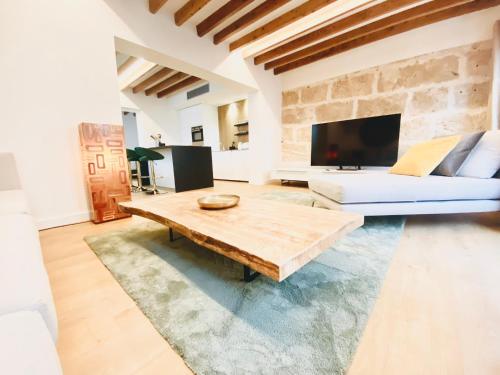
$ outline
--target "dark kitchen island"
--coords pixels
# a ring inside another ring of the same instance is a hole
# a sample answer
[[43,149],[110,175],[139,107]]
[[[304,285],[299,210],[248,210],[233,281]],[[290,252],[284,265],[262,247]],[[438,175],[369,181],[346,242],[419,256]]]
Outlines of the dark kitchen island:
[[173,189],[178,192],[205,188],[214,186],[213,179],[212,154],[211,147],[201,146],[168,145],[164,146],[149,148],[165,156],[163,160],[159,160],[155,162],[155,168],[157,184],[160,187]]

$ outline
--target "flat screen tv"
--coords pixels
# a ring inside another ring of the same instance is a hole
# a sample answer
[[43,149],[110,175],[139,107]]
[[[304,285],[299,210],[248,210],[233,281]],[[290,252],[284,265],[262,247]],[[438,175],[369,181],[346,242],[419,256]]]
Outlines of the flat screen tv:
[[392,166],[397,160],[401,114],[381,116],[317,124],[312,126],[311,166],[354,166],[358,167],[365,166]]

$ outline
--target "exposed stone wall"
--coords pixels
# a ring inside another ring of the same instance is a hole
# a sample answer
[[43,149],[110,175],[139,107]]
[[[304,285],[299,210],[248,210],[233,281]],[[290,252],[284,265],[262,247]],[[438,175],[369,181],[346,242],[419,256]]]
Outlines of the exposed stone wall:
[[487,113],[492,73],[491,61],[492,57],[491,40],[474,44],[433,53],[346,75],[283,92],[282,111],[282,161],[287,162],[298,162],[310,164],[311,124],[395,113],[402,113],[400,140],[400,153],[405,151],[410,145],[432,137],[465,132],[488,128]]

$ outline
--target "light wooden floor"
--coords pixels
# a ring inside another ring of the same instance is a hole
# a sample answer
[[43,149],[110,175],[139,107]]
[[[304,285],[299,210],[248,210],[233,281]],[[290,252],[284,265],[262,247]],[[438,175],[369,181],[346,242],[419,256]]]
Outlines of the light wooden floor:
[[[447,215],[414,217],[409,219],[400,245],[391,264],[384,285],[356,354],[349,374],[500,374],[500,213],[477,215]],[[65,374],[190,374],[189,369],[158,333],[84,242],[82,237],[124,227],[142,219],[133,218],[99,225],[85,223],[42,231],[40,235],[45,261],[52,287],[59,319],[60,331],[58,349]],[[257,187],[239,183],[217,182],[216,189],[246,195],[255,195],[263,191],[282,189],[300,189],[296,187],[264,186]]]

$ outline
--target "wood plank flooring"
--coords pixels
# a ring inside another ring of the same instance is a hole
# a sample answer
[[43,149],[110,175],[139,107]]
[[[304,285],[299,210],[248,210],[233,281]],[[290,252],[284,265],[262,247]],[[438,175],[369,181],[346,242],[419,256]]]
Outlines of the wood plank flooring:
[[[390,267],[380,295],[351,366],[349,374],[500,374],[500,213],[475,215],[449,215],[413,217],[408,220],[403,238]],[[144,219],[132,218],[98,225],[86,223],[51,229],[40,232],[44,257],[52,287],[59,320],[59,333],[58,349],[65,374],[191,374],[190,370],[154,328],[85,243],[82,237],[121,228]],[[270,190],[300,190],[304,188],[273,186],[253,186],[241,183],[217,182],[216,190],[252,196]]]
[[385,282],[351,367],[350,374],[500,374],[500,213],[489,214],[443,215],[413,217],[408,220],[403,238],[386,277]]

